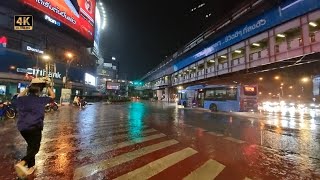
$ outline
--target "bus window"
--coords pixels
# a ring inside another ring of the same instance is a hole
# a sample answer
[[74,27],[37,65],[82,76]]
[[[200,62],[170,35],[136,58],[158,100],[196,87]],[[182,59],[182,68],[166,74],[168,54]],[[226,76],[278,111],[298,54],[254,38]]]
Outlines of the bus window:
[[237,88],[233,88],[225,87],[227,88],[222,87],[218,87],[220,88],[208,89],[205,92],[205,99],[207,100],[218,101],[233,100],[237,100]]
[[227,100],[237,100],[237,88],[228,88],[227,91]]

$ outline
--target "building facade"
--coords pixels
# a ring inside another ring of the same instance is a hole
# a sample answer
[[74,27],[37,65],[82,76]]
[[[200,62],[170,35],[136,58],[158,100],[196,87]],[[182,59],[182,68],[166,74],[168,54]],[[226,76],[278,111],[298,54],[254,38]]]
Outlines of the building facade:
[[[0,2],[0,64],[0,87],[2,96],[9,96],[13,94],[21,92],[29,83],[32,78],[47,75],[52,76],[55,84],[55,90],[58,98],[60,97],[61,89],[66,87],[72,89],[72,94],[85,95],[90,95],[96,91],[95,83],[87,83],[86,74],[90,74],[96,77],[96,70],[98,58],[92,53],[93,41],[89,41],[70,28],[64,25],[60,22],[44,13],[36,10],[18,1],[11,1],[9,2]],[[13,26],[14,24],[14,15],[28,14],[33,15],[33,31],[15,31]],[[66,56],[66,52],[72,54],[70,57]],[[67,75],[67,82],[62,81]],[[45,68],[50,64],[52,68]],[[49,59],[44,58],[44,56],[49,56]]]

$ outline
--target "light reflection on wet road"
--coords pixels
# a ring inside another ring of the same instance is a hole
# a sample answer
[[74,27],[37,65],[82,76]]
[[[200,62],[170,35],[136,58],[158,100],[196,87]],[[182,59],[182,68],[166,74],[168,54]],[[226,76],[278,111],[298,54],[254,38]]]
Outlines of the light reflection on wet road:
[[[267,113],[258,115],[244,114],[213,113],[199,109],[186,109],[175,106],[177,105],[157,102],[133,102],[119,105],[105,105],[101,103],[96,103],[83,110],[73,107],[61,107],[59,111],[47,114],[41,149],[37,157],[38,170],[36,175],[37,179],[77,179],[85,177],[92,179],[112,179],[117,177],[124,178],[136,174],[142,174],[141,179],[147,178],[156,179],[180,179],[189,176],[191,172],[200,172],[199,178],[206,173],[206,168],[210,167],[210,179],[243,179],[247,177],[254,179],[320,179],[320,136],[319,132],[320,116],[315,112],[301,113]],[[0,179],[15,179],[13,164],[24,154],[25,145],[13,121],[0,122],[0,139],[4,146],[0,151]]]

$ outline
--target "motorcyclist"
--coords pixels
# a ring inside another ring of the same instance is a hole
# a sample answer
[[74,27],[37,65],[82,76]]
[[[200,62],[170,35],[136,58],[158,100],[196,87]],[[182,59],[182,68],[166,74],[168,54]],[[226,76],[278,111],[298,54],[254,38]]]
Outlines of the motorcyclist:
[[0,101],[0,119],[1,121],[4,120],[5,116],[5,106],[3,101],[2,100],[1,98]]
[[73,102],[73,104],[79,106],[80,105],[80,101],[78,96],[75,96]]
[[17,92],[16,94],[12,96],[11,100],[11,104],[14,109],[16,109],[16,101],[18,97],[19,94]]

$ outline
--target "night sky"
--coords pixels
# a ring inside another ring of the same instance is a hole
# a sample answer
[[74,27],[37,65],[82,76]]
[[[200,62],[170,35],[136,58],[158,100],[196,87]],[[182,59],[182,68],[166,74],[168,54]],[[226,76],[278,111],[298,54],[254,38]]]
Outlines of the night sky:
[[[205,0],[164,0],[160,1],[140,0],[100,0],[103,2],[107,12],[107,29],[102,36],[102,46],[101,50],[106,60],[110,59],[114,55],[120,63],[120,77],[132,80],[139,79],[145,74],[165,59],[165,57],[171,55],[206,29],[227,15],[230,10],[234,9],[245,1],[225,0],[221,1]],[[193,11],[190,10],[198,6],[205,2],[205,5]],[[208,19],[205,17],[211,13]]]

